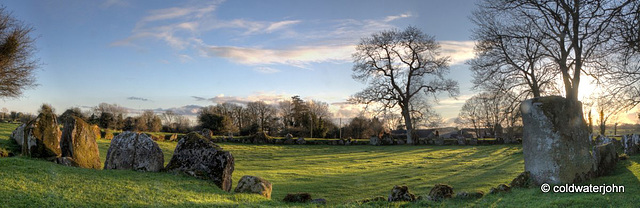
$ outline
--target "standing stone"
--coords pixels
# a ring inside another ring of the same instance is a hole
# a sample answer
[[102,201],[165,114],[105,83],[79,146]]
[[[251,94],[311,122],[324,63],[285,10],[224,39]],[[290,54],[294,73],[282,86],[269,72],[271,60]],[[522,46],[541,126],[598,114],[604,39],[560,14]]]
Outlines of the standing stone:
[[202,135],[192,132],[178,142],[173,155],[169,163],[166,167],[166,170],[172,172],[182,172],[200,179],[210,180],[223,190],[229,192],[232,186],[232,174],[234,170],[234,159],[231,153],[225,151],[220,147],[202,136]]
[[245,175],[239,180],[238,184],[234,190],[234,192],[239,193],[255,193],[263,196],[269,199],[271,198],[272,188],[272,184],[268,181],[259,177],[255,176],[251,176]]
[[581,103],[574,103],[564,98],[557,96],[528,99],[521,104],[521,109],[524,128],[523,135],[523,150],[525,166],[525,170],[530,172],[532,181],[537,185],[545,183],[554,184],[563,184],[579,182],[593,177],[592,168],[594,164],[590,153],[591,145],[586,123],[582,117]]
[[23,146],[25,131],[26,124],[22,124],[16,128],[12,133],[10,137],[12,139],[16,141],[16,142],[19,146]]
[[393,145],[393,139],[389,136],[387,136],[385,135],[382,140],[382,145]]
[[[95,128],[78,117],[72,116],[72,118],[68,119],[64,125],[62,133],[61,144],[61,157],[68,157],[76,163],[78,167],[97,169],[100,169],[101,164],[98,146],[96,140],[96,133]],[[99,128],[97,134],[99,136]]]
[[296,144],[301,145],[307,144],[306,143],[306,142],[304,138],[303,137],[299,137],[296,141]]
[[36,158],[50,158],[61,157],[60,140],[62,133],[58,125],[57,118],[51,109],[42,109],[40,113],[35,120],[28,122],[25,127],[25,133],[22,148],[22,154]]
[[213,131],[209,130],[211,129],[204,128],[203,130],[202,128],[201,135],[207,139],[211,140],[212,138],[213,140]]
[[111,144],[108,150],[104,166],[104,169],[118,169],[144,171],[157,172],[162,170],[164,162],[164,156],[157,143],[152,140],[147,134],[131,132],[126,131],[119,134],[111,140]]
[[380,137],[374,136],[373,135],[370,139],[370,145],[379,146],[381,142],[382,141],[378,138]]
[[469,142],[469,145],[478,145],[478,139],[476,138],[471,138]]
[[463,136],[459,136],[458,138],[457,136],[457,144],[460,145],[466,145],[466,140]]
[[434,144],[437,145],[441,146],[444,145],[444,138],[440,137],[436,137],[438,138],[435,138]]
[[401,186],[395,185],[392,189],[388,199],[389,202],[398,201],[415,201],[416,198],[414,194],[410,193],[407,186]]
[[102,138],[101,137],[101,131],[98,125],[92,124],[94,125],[90,125],[91,130],[93,133],[96,139]]
[[618,159],[618,155],[615,147],[613,143],[609,142],[604,144],[598,145],[593,148],[593,159],[594,157],[596,167],[595,172],[596,176],[603,176],[614,170]]
[[165,141],[177,141],[178,137],[178,134],[174,133],[173,134],[169,134],[165,135]]
[[634,135],[624,135],[622,139],[622,144],[624,149],[624,153],[630,156],[633,155],[638,154],[636,153],[640,152],[640,136],[636,134],[632,134]]

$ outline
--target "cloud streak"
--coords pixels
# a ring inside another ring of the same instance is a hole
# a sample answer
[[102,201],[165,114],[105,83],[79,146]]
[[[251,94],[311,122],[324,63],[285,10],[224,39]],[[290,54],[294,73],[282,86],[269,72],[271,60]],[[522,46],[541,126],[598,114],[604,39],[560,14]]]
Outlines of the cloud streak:
[[350,45],[344,45],[342,46],[312,46],[296,47],[284,49],[269,49],[255,48],[224,46],[208,46],[203,49],[207,56],[212,57],[221,57],[237,63],[249,65],[262,65],[279,64],[290,65],[302,68],[304,68],[309,64],[323,62],[346,62],[350,61],[351,55],[355,50],[354,46]]
[[133,100],[146,102],[151,100],[144,98],[140,97],[136,97],[132,96],[130,97],[128,97],[127,100]]

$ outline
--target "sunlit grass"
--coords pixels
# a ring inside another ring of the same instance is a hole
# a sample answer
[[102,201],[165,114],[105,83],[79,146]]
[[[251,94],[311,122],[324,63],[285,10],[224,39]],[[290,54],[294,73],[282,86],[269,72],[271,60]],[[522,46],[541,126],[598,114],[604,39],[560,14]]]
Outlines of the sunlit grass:
[[[594,184],[612,184],[625,185],[627,193],[593,194],[560,194],[542,193],[538,188],[518,189],[507,194],[489,195],[480,199],[466,200],[447,200],[443,202],[430,202],[426,201],[389,203],[385,202],[373,202],[362,205],[354,202],[361,199],[388,195],[393,185],[408,185],[412,193],[425,196],[435,183],[446,183],[452,185],[456,192],[481,190],[485,192],[501,183],[508,183],[523,170],[523,155],[520,145],[466,146],[388,146],[264,145],[220,143],[224,149],[231,152],[235,158],[235,170],[233,174],[234,187],[242,175],[254,175],[263,177],[273,183],[272,199],[268,200],[256,195],[225,193],[209,182],[185,176],[162,173],[148,173],[118,170],[93,170],[67,167],[40,160],[20,157],[0,158],[0,206],[23,207],[199,207],[223,206],[262,207],[302,206],[302,204],[291,204],[280,202],[285,195],[292,192],[310,192],[314,198],[326,198],[330,206],[360,207],[397,207],[401,206],[424,207],[428,206],[441,207],[564,207],[569,206],[586,207],[636,207],[640,200],[637,196],[640,191],[640,156],[631,156],[629,160],[621,161],[613,174],[587,182]],[[169,161],[177,142],[157,142],[165,154],[165,164]],[[0,147],[11,143],[8,138],[12,128],[0,123]],[[104,161],[110,140],[99,139],[100,157]]]

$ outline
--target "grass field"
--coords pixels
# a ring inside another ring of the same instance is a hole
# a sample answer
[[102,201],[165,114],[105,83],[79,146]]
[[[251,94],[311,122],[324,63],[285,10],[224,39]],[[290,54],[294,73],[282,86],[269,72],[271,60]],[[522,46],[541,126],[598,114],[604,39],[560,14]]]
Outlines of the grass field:
[[[314,198],[326,198],[330,207],[428,207],[565,207],[569,206],[586,207],[637,207],[640,202],[640,156],[632,156],[629,160],[621,161],[612,175],[586,182],[596,185],[607,184],[625,185],[625,193],[611,193],[604,195],[592,193],[558,194],[542,193],[539,188],[517,189],[505,194],[488,195],[480,199],[465,200],[455,199],[438,202],[425,201],[392,203],[384,202],[373,202],[362,205],[354,201],[377,196],[387,196],[394,185],[408,185],[412,193],[425,196],[435,183],[446,183],[452,185],[456,192],[480,190],[485,192],[501,183],[507,183],[523,170],[523,155],[519,145],[470,146],[328,146],[324,145],[288,146],[221,143],[221,146],[235,156],[234,187],[242,175],[254,175],[262,177],[274,183],[272,199],[268,200],[255,195],[225,193],[209,182],[185,176],[162,173],[147,173],[117,170],[91,170],[61,166],[49,162],[23,157],[0,158],[0,207],[131,207],[209,207],[214,206],[247,207],[275,207],[318,206],[307,204],[291,204],[280,201],[288,192],[310,192]],[[17,125],[0,124],[0,148],[13,149],[7,137]],[[169,161],[176,143],[158,142],[165,155],[165,163]],[[109,144],[109,140],[99,140],[100,154],[103,161]]]

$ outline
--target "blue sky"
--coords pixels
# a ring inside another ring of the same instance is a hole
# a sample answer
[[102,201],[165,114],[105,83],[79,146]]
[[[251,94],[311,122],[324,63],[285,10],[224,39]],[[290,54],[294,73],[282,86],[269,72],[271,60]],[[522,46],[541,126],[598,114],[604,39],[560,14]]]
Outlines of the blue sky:
[[114,103],[133,109],[177,109],[190,110],[189,106],[204,106],[226,101],[244,102],[259,100],[274,102],[296,95],[330,103],[335,117],[350,117],[359,111],[359,107],[342,104],[348,97],[364,88],[363,84],[351,78],[351,54],[360,38],[385,29],[415,26],[441,42],[443,51],[453,59],[449,76],[459,81],[461,93],[457,100],[443,96],[435,107],[446,120],[455,117],[464,100],[473,94],[470,88],[471,75],[464,61],[473,56],[470,36],[473,25],[468,18],[475,6],[475,1],[420,0],[414,1],[135,1],[114,0],[94,1],[46,1],[24,0],[20,1],[5,1],[1,3],[17,18],[34,27],[37,38],[37,56],[43,64],[37,72],[37,88],[26,90],[22,98],[2,100],[2,106],[15,111],[35,112],[42,103],[52,104],[60,114],[66,108],[95,106],[101,102]]

